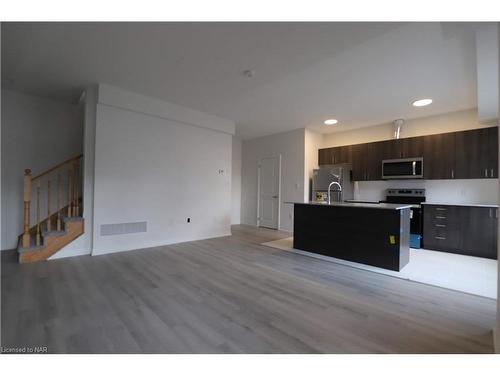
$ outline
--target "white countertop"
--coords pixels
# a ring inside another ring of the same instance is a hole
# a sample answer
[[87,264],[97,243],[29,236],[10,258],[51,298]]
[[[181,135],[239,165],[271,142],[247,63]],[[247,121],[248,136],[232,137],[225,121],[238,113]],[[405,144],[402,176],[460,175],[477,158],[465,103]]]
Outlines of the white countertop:
[[488,204],[468,203],[451,203],[431,202],[423,202],[420,204],[425,205],[431,205],[450,206],[460,206],[477,207],[496,208],[498,208],[498,204]]
[[292,204],[312,205],[325,206],[338,207],[361,208],[388,209],[395,210],[399,210],[407,208],[411,208],[412,205],[404,204],[377,203],[363,203],[341,202],[334,202],[329,204],[325,202],[318,202],[313,201],[309,202],[285,202],[283,203]]

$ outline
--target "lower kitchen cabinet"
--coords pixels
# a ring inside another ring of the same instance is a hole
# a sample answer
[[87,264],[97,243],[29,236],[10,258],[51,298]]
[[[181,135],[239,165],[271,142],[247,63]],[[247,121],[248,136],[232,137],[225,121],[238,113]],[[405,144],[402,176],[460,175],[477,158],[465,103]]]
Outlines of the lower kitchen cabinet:
[[432,205],[426,204],[423,209],[424,213],[423,226],[423,247],[426,249],[449,252],[466,255],[497,259],[498,208],[493,207],[467,206],[439,205]]

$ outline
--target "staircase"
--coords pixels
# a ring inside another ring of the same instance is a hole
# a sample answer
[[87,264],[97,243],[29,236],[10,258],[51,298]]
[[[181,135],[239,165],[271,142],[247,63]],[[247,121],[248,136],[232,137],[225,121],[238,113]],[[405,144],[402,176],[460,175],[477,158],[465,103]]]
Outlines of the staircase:
[[[77,156],[57,165],[38,175],[33,177],[30,169],[26,169],[24,177],[24,231],[19,237],[18,253],[20,263],[28,263],[46,260],[84,233],[84,220],[82,216],[81,181],[81,163],[82,155]],[[32,202],[36,204],[32,210]],[[34,226],[30,226],[33,221]]]

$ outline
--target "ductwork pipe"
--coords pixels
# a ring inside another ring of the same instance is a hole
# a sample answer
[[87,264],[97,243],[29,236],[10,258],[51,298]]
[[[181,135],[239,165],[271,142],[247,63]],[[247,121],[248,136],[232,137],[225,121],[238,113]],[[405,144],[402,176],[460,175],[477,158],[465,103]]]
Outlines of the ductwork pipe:
[[399,139],[400,137],[401,129],[404,122],[404,120],[402,119],[398,119],[393,122],[394,126],[394,139]]

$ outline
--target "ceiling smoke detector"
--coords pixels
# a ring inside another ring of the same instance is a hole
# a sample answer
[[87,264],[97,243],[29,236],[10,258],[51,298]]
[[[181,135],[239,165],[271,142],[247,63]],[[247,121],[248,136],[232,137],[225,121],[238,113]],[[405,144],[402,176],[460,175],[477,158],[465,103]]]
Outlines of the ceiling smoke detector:
[[253,70],[244,70],[243,73],[244,76],[248,78],[252,78],[255,74],[255,71]]

